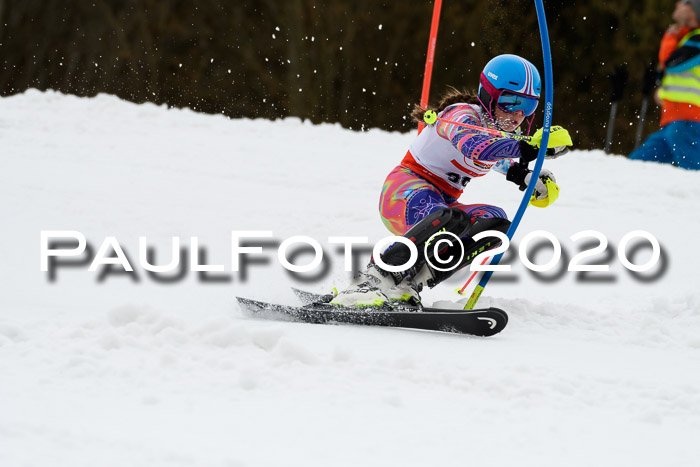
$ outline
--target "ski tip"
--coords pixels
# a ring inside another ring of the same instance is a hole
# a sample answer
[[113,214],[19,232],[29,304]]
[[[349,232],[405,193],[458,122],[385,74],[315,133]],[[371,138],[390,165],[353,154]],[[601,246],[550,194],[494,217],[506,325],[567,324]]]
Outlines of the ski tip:
[[509,317],[507,313],[503,310],[499,308],[495,307],[490,307],[487,309],[502,316],[502,318],[504,321],[504,328],[506,324],[507,325]]

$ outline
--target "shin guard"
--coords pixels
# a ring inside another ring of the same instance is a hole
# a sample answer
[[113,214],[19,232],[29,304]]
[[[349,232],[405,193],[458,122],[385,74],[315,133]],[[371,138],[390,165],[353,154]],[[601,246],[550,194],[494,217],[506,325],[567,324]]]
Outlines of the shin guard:
[[[461,210],[456,208],[446,208],[435,212],[421,220],[421,221],[406,232],[403,237],[407,238],[416,245],[419,255],[417,265],[424,260],[425,243],[438,232],[450,232],[461,238],[465,236],[470,226],[470,220],[468,214]],[[381,256],[382,260],[389,265],[398,265],[407,263],[410,258],[410,251],[408,247],[401,243],[396,243],[388,248]]]
[[459,257],[463,247],[464,251],[464,255],[461,261],[456,267],[450,268],[442,268],[450,270],[437,270],[426,263],[426,270],[421,271],[421,281],[431,288],[449,278],[456,272],[470,264],[476,256],[488,250],[494,249],[501,244],[501,240],[497,237],[485,237],[475,242],[471,237],[481,232],[492,230],[506,233],[510,225],[510,221],[503,218],[478,218],[471,225],[462,241],[462,248],[458,245],[454,245],[445,250],[440,252],[441,257]]

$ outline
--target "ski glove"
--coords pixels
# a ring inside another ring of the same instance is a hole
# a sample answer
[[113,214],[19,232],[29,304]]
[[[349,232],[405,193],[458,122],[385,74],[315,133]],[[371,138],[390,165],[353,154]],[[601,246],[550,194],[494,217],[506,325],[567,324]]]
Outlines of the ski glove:
[[[539,175],[538,179],[536,180],[535,189],[533,195],[536,200],[544,200],[549,197],[547,179],[551,180],[551,182],[556,183],[556,179],[551,171],[545,168],[542,168]],[[532,172],[530,172],[525,175],[524,180],[524,185],[529,186],[532,176]]]
[[[546,207],[555,202],[559,195],[559,189],[554,174],[548,169],[542,168],[539,176],[536,182],[534,191],[530,203],[537,207]],[[523,163],[516,163],[511,166],[506,175],[506,179],[515,183],[519,186],[520,190],[524,191],[530,183],[532,176],[532,172]]]
[[[560,126],[552,126],[550,129],[550,133],[547,150],[545,156],[546,159],[554,159],[567,153],[573,144],[572,140],[568,131]],[[539,150],[540,145],[543,135],[543,129],[538,129],[530,139],[524,141],[530,146]]]

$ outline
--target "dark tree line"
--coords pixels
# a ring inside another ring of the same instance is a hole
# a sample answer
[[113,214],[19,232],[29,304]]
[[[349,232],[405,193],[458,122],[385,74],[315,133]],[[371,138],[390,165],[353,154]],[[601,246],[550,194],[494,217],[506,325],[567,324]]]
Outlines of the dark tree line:
[[[237,117],[277,118],[294,115],[316,122],[338,122],[355,130],[373,127],[406,132],[415,126],[408,118],[412,104],[420,98],[432,6],[431,0],[391,1],[365,0],[122,0],[0,0],[0,94],[11,95],[31,87],[87,96],[104,91],[138,103],[146,101]],[[608,76],[620,65],[626,66],[631,76],[619,107],[613,153],[628,153],[632,148],[640,106],[643,69],[655,58],[660,37],[670,20],[673,0],[545,0],[554,67],[555,95],[554,122],[573,130],[578,148],[603,148],[610,105],[611,84]],[[517,53],[529,58],[542,70],[541,46],[534,5],[531,0],[444,0],[430,100],[435,101],[447,85],[475,89],[480,70],[490,57],[502,53]],[[649,114],[645,134],[655,129],[660,113],[656,109]]]

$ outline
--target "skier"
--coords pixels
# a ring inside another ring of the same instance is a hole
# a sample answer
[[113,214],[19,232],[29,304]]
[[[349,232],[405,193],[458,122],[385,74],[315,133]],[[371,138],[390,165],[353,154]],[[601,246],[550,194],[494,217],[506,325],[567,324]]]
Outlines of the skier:
[[661,129],[649,136],[642,146],[629,155],[630,159],[669,163],[685,169],[700,170],[700,0],[683,0],[676,3],[672,16],[674,22],[663,36],[659,53],[660,72],[663,76],[660,87],[655,95],[657,103],[662,107]]
[[[486,204],[463,204],[457,201],[471,179],[485,175],[492,169],[505,175],[507,179],[524,191],[531,181],[531,173],[526,164],[537,158],[542,133],[540,129],[530,140],[518,139],[522,128],[529,134],[540,96],[541,80],[537,68],[525,59],[515,55],[500,55],[488,62],[481,74],[478,94],[462,92],[452,88],[435,110],[438,120],[425,128],[411,145],[403,160],[387,177],[380,197],[379,210],[384,224],[394,235],[406,237],[417,246],[419,257],[414,266],[402,273],[391,273],[381,268],[372,257],[366,269],[360,272],[345,290],[341,291],[330,303],[346,307],[387,306],[397,303],[420,307],[420,292],[424,286],[434,287],[471,262],[477,253],[497,247],[500,241],[494,236],[472,241],[474,234],[489,230],[506,232],[510,224],[505,212],[499,207]],[[546,207],[557,199],[558,189],[553,172],[543,168],[534,183],[537,206]],[[402,243],[395,243],[382,253],[381,259],[385,264],[398,266],[406,263],[410,256],[410,249]],[[436,254],[428,248],[427,258],[423,253],[425,245],[437,232],[449,232],[461,240],[462,246],[456,242]],[[551,141],[547,152],[550,159],[564,154],[572,143],[567,131],[558,126],[556,139],[554,126],[549,140],[560,140],[561,146],[554,147]],[[420,122],[424,120],[426,110],[417,105],[411,117]],[[445,258],[459,258],[461,246],[465,254],[458,264],[444,267]]]

